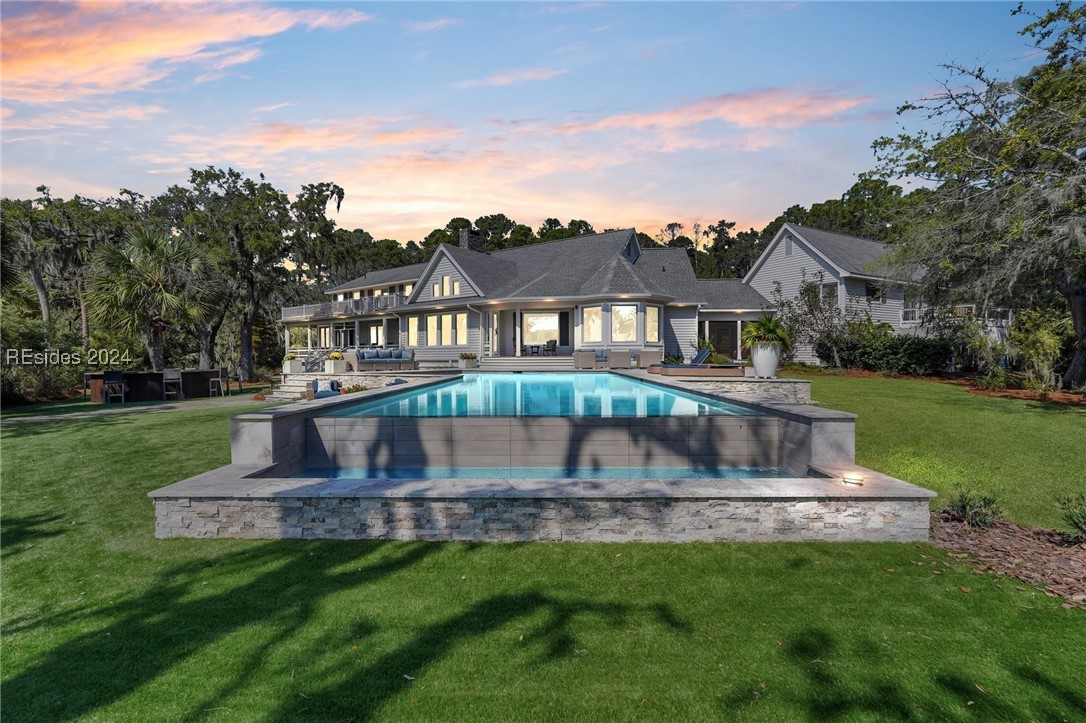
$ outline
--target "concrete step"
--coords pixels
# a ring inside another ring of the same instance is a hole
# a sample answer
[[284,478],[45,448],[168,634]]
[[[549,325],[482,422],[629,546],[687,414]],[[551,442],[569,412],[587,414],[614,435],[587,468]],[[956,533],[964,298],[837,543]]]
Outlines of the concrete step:
[[572,357],[533,357],[484,357],[479,360],[479,369],[487,371],[503,371],[507,370],[528,371],[550,371],[573,370],[574,366]]

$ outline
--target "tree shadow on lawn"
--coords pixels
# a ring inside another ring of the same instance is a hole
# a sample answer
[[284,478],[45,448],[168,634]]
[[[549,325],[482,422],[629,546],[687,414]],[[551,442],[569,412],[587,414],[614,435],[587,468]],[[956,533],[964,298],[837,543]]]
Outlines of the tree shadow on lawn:
[[55,524],[64,518],[58,514],[42,514],[23,517],[0,517],[0,538],[3,542],[0,557],[8,558],[27,550],[39,541],[62,535],[69,528]]
[[[236,553],[178,565],[164,571],[142,595],[115,605],[90,607],[6,626],[7,635],[65,624],[93,630],[60,643],[27,669],[0,685],[6,715],[15,720],[55,720],[79,718],[121,700],[182,663],[198,663],[206,648],[231,635],[256,628],[273,630],[257,642],[236,647],[228,676],[213,675],[189,683],[186,718],[201,719],[212,715],[272,665],[269,660],[279,646],[306,645],[306,681],[341,680],[346,661],[332,652],[347,639],[361,642],[381,631],[373,622],[362,620],[347,628],[323,631],[323,638],[311,643],[298,637],[301,630],[318,619],[327,599],[343,591],[374,584],[407,570],[448,546],[444,543],[318,542],[277,541]],[[405,674],[415,677],[468,640],[482,637],[508,624],[542,614],[546,619],[525,635],[525,642],[543,645],[539,662],[576,655],[577,642],[570,628],[579,617],[594,616],[616,627],[633,615],[646,616],[669,629],[684,632],[689,628],[666,606],[560,599],[538,590],[490,594],[447,618],[418,629],[410,640],[337,683],[312,691],[304,698],[284,698],[269,719],[291,719],[298,715],[362,719],[372,718],[410,683]],[[480,546],[460,543],[456,549],[470,552]]]
[[[1068,720],[1086,717],[1086,698],[1042,673],[1016,664],[1004,666],[1034,695],[1028,710],[1001,700],[994,692],[983,691],[959,673],[932,672],[932,682],[948,694],[937,698],[910,693],[904,685],[888,677],[880,679],[874,671],[882,652],[878,644],[870,639],[856,641],[856,650],[843,651],[832,634],[822,629],[809,627],[798,631],[784,643],[784,654],[789,663],[799,669],[807,684],[798,689],[778,688],[771,693],[776,698],[784,697],[792,709],[804,711],[806,719],[819,720],[851,719],[873,715],[899,720]],[[751,682],[723,699],[724,709],[730,712],[751,708],[760,702],[764,685]],[[869,680],[859,684],[844,681],[834,670],[847,657],[853,657],[870,670]]]
[[[440,547],[423,543],[392,547],[378,543],[304,543],[279,541],[202,562],[191,562],[165,570],[145,593],[129,601],[20,625],[21,630],[52,626],[60,622],[91,624],[96,620],[113,622],[60,644],[28,669],[0,685],[6,715],[20,720],[54,720],[81,717],[134,691],[184,659],[248,625],[276,623],[278,632],[250,659],[258,666],[261,653],[284,641],[313,618],[324,597],[349,588],[375,583],[420,562]],[[272,567],[239,585],[230,585],[234,578],[264,567]],[[248,664],[239,675],[251,674],[253,667]],[[241,676],[231,682],[231,688],[242,682]],[[335,570],[349,564],[350,571]]]
[[[69,432],[78,425],[91,425],[95,428],[107,429],[119,425],[130,425],[133,420],[133,413],[117,413],[90,418],[75,418],[51,420],[23,421],[4,423],[0,429],[0,436],[4,441],[38,436],[55,432],[62,434]],[[80,426],[80,431],[86,429]]]

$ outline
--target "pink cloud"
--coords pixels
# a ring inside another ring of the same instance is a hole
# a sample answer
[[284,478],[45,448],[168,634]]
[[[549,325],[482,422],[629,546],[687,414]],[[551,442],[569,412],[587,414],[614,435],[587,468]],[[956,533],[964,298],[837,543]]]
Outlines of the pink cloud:
[[719,121],[742,128],[796,128],[810,125],[838,123],[851,118],[844,114],[874,101],[871,96],[849,96],[825,92],[804,92],[791,88],[773,88],[724,94],[657,111],[636,112],[609,116],[596,121],[564,124],[557,127],[556,132],[568,134],[624,129],[640,130],[649,129],[681,129],[712,121]]
[[564,69],[538,68],[532,69],[502,71],[482,79],[468,80],[457,83],[458,88],[469,88],[481,86],[506,86],[525,82],[546,80],[566,74],[568,71]]
[[311,29],[334,29],[373,19],[371,15],[353,10],[300,10],[255,4],[131,3],[88,3],[31,5],[14,10],[5,5],[5,16],[1,31],[5,99],[30,103],[59,102],[102,94],[141,89],[171,74],[179,64],[215,62],[223,68],[249,62],[260,54],[253,48],[239,50],[214,46],[275,35],[296,27]]

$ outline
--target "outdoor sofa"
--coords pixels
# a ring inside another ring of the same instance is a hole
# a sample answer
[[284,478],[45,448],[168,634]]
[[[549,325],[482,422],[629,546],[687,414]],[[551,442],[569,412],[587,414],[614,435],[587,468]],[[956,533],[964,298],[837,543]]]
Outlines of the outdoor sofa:
[[370,349],[354,349],[354,370],[359,372],[370,371],[391,371],[414,370],[420,368],[413,349]]

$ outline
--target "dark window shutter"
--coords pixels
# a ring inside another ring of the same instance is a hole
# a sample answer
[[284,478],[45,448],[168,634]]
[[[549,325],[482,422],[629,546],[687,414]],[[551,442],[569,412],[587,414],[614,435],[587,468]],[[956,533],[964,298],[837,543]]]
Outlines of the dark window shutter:
[[567,311],[559,312],[559,346],[569,346],[570,344],[569,334],[570,330],[570,313]]

